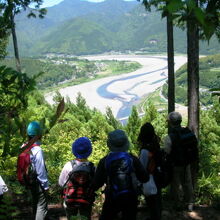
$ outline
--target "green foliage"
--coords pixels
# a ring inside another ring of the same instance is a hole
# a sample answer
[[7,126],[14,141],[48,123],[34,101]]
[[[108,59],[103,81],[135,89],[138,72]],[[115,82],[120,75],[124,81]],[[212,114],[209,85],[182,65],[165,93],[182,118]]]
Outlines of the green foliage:
[[198,184],[198,190],[199,198],[202,202],[211,203],[218,201],[219,203],[220,195],[219,187],[220,181],[219,177],[220,157],[220,151],[219,147],[220,135],[220,124],[215,118],[216,111],[220,109],[219,105],[214,108],[208,111],[202,111],[201,114],[200,140],[200,172]]
[[115,118],[110,107],[107,107],[106,112],[106,119],[109,124],[115,129],[121,129],[122,127],[121,123],[116,119]]
[[0,91],[1,95],[0,100],[0,134],[1,138],[0,147],[0,155],[5,158],[8,154],[12,154],[12,155],[16,152],[13,148],[14,142],[16,142],[16,139],[24,129],[24,127],[21,122],[21,118],[19,116],[21,112],[27,107],[28,103],[28,93],[34,89],[35,82],[24,73],[20,73],[10,68],[6,68],[5,66],[0,66],[0,76],[1,74],[0,83]]
[[[75,11],[78,5],[71,8],[66,6],[65,10],[59,10],[59,5],[55,6],[58,8],[48,8],[49,13],[43,21],[27,21],[21,15],[20,22],[17,26],[17,33],[22,56],[30,56],[51,53],[60,54],[60,53],[80,55],[87,54],[93,54],[102,53],[110,51],[118,51],[125,52],[129,50],[150,53],[152,52],[157,53],[166,52],[166,30],[165,19],[161,19],[160,13],[152,9],[152,12],[146,12],[145,8],[140,5],[135,6],[134,2],[116,1],[118,2],[113,4],[109,0],[109,7],[102,7],[106,4],[99,4],[98,10],[96,4],[88,5],[88,8],[84,7],[84,16]],[[218,53],[220,47],[217,37],[213,37],[208,43],[201,41],[200,50],[202,54],[213,54]],[[178,28],[174,28],[175,51],[182,53],[186,52],[186,48],[185,32]],[[121,11],[114,5],[119,2],[125,4],[134,4],[129,7],[128,6],[120,7]],[[91,10],[95,13],[89,13],[85,15],[85,10]],[[9,50],[12,54],[12,44],[10,44]],[[109,13],[102,13],[107,10],[112,11]],[[155,40],[155,43],[152,43],[151,39]],[[68,16],[65,12],[69,12]],[[71,10],[75,12],[70,13]]]
[[134,106],[133,105],[131,115],[129,116],[128,121],[125,128],[126,131],[131,140],[131,147],[130,147],[133,153],[136,151],[137,154],[138,150],[137,139],[138,136],[141,124],[141,118],[140,120],[137,110],[138,109]]
[[13,203],[12,196],[7,193],[5,193],[2,201],[1,202],[2,204],[0,206],[0,219],[3,220],[13,219],[17,217],[16,216],[20,213],[19,212]]
[[[99,78],[128,72],[132,72],[141,67],[140,63],[125,61],[119,61],[115,60],[107,61],[91,61],[84,59],[72,58],[64,57],[58,58],[60,57],[47,58],[43,58],[35,59],[27,58],[21,59],[22,67],[21,65],[22,71],[27,72],[29,77],[34,77],[36,80],[36,84],[39,89],[44,89],[49,87],[60,86],[64,86],[67,84],[79,84],[83,82],[90,81]],[[5,65],[9,67],[15,68],[15,63],[13,59],[7,59],[0,61],[0,64]]]
[[[200,72],[200,100],[203,105],[206,106],[209,104],[213,104],[213,100],[211,99],[211,95],[209,91],[208,92],[209,89],[220,88],[220,79],[219,81],[220,73],[220,54],[216,54],[218,55],[207,56],[207,57],[200,58],[199,64]],[[176,73],[176,85],[175,89],[176,101],[178,103],[182,103],[187,104],[187,66],[185,63]],[[167,97],[167,84],[165,84],[162,89],[163,93],[164,96]]]

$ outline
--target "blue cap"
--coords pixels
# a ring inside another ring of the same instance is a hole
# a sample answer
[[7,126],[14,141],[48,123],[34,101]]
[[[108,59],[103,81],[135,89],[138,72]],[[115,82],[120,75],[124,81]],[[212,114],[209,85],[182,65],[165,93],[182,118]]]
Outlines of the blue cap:
[[33,136],[40,135],[42,134],[42,130],[39,123],[35,121],[33,121],[30,123],[29,124],[27,128],[27,132],[28,136]]
[[81,137],[77,139],[76,139],[74,143],[73,141],[72,148],[72,152],[75,156],[77,158],[81,159],[85,159],[89,157],[92,151],[92,145],[90,140],[88,139],[90,138],[85,137]]

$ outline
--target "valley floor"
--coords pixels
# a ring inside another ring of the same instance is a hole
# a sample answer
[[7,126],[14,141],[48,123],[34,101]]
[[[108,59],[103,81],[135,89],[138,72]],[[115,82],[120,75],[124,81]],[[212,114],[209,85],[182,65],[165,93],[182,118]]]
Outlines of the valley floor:
[[[159,87],[163,85],[167,78],[167,58],[164,56],[130,55],[101,55],[99,56],[90,56],[82,57],[91,60],[120,60],[134,61],[139,62],[143,67],[133,72],[124,74],[117,76],[108,77],[74,86],[67,87],[59,90],[62,96],[66,97],[70,97],[70,100],[75,103],[76,98],[79,92],[80,92],[85,99],[87,103],[91,108],[95,107],[103,113],[105,113],[106,107],[110,106],[115,117],[124,104],[132,104],[133,100],[136,101],[144,95],[148,94],[154,91]],[[175,56],[175,69],[177,69],[181,66],[186,63],[186,56]],[[103,86],[106,86],[106,91],[109,93],[105,96],[101,96],[97,90]],[[53,104],[53,97],[54,93],[50,93],[46,95],[46,99],[49,103]]]

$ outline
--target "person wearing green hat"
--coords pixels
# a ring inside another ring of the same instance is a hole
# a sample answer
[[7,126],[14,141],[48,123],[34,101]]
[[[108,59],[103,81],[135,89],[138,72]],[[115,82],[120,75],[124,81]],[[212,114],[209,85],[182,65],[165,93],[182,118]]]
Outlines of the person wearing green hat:
[[135,156],[127,152],[129,148],[130,143],[126,134],[123,130],[117,129],[108,134],[107,145],[110,151],[109,154],[104,157],[99,161],[91,188],[96,191],[105,184],[105,200],[103,205],[101,214],[99,220],[110,220],[115,219],[118,214],[121,213],[121,219],[132,220],[136,219],[138,199],[137,184],[137,180],[143,183],[149,181],[149,176],[145,169],[142,165],[139,159]]
[[85,217],[89,220],[91,219],[92,206],[95,198],[95,194],[90,192],[90,185],[92,180],[94,176],[95,170],[94,164],[86,159],[91,155],[92,151],[92,145],[90,140],[86,137],[80,137],[73,142],[72,147],[72,152],[76,159],[70,161],[65,164],[60,174],[59,179],[59,184],[63,189],[63,205],[65,209],[68,220],[75,217],[79,214]]
[[30,158],[32,170],[31,178],[32,178],[31,182],[28,186],[31,192],[32,196],[32,201],[33,215],[35,216],[35,220],[41,220],[45,219],[46,216],[48,211],[47,205],[47,194],[49,187],[49,183],[47,174],[47,170],[45,164],[44,155],[41,146],[42,129],[40,125],[37,121],[33,121],[28,124],[27,130],[28,142],[23,144],[21,147],[21,150],[25,149],[30,146]]

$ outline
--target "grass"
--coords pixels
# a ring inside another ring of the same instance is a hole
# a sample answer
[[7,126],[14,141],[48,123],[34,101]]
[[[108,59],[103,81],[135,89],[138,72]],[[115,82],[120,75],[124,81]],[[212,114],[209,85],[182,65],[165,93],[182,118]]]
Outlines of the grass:
[[153,103],[155,107],[159,110],[160,109],[167,109],[167,101],[160,96],[160,94],[161,88],[158,88],[158,89],[151,93],[145,96],[144,95],[137,107],[139,111],[143,112],[143,109],[146,109],[147,103],[151,102],[152,103]]

